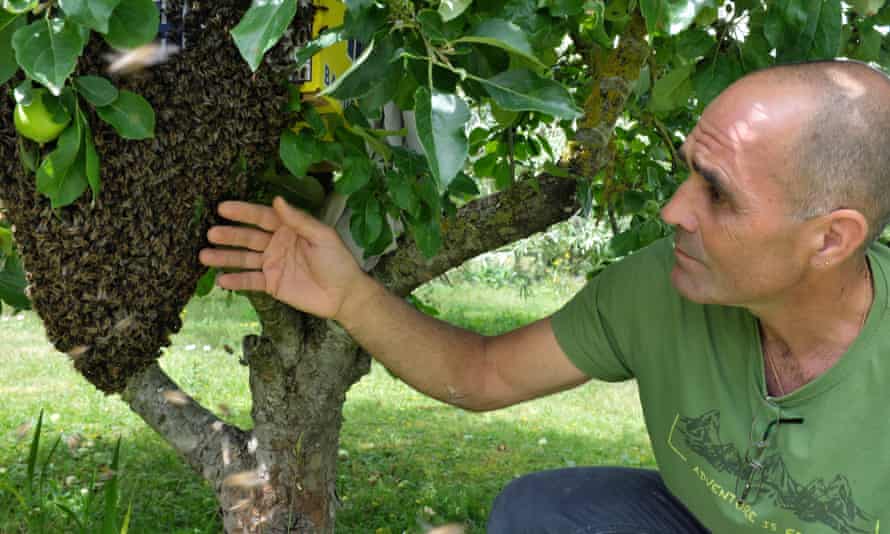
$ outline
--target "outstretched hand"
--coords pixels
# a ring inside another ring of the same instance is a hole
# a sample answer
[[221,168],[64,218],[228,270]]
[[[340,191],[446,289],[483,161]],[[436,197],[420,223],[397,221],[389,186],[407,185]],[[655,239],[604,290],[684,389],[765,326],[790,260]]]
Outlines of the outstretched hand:
[[216,283],[224,289],[258,291],[265,292],[277,299],[307,313],[327,318],[337,318],[346,298],[365,276],[335,230],[305,213],[294,208],[278,196],[273,203],[273,207],[235,201],[225,201],[218,206],[218,213],[227,219],[253,226],[214,226],[208,232],[208,240],[212,243],[235,248],[207,248],[200,251],[199,259],[205,265],[214,267],[242,269],[242,272],[220,274]]

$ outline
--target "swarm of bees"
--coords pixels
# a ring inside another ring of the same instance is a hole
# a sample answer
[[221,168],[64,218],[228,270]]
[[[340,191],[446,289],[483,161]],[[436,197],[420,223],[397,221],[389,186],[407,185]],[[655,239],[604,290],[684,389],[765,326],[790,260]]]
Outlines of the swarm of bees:
[[[184,0],[168,0],[171,25],[191,29],[187,48],[159,55],[157,47],[117,53],[95,37],[89,44],[75,74],[110,75],[116,86],[137,92],[152,104],[157,116],[156,138],[143,141],[123,140],[85,105],[101,161],[102,192],[94,203],[89,193],[70,206],[52,211],[48,199],[35,191],[35,176],[20,164],[10,98],[0,99],[0,190],[28,273],[33,305],[45,323],[47,336],[87,379],[107,394],[123,391],[129,377],[151,365],[181,326],[180,314],[204,270],[196,259],[210,225],[217,222],[212,209],[221,199],[246,198],[248,175],[258,171],[268,157],[274,157],[286,118],[280,113],[288,99],[281,73],[274,69],[261,69],[253,76],[228,34],[244,13],[243,1],[192,2],[187,25],[176,19]],[[271,50],[273,57],[286,56],[289,51],[282,47]],[[197,205],[207,206],[195,221]],[[139,76],[123,76],[138,70]]]

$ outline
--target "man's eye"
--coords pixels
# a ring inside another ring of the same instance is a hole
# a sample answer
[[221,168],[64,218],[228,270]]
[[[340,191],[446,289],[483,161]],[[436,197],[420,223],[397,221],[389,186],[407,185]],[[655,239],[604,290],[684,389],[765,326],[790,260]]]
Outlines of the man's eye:
[[707,184],[710,200],[714,203],[718,203],[722,201],[723,197],[719,189],[711,184]]

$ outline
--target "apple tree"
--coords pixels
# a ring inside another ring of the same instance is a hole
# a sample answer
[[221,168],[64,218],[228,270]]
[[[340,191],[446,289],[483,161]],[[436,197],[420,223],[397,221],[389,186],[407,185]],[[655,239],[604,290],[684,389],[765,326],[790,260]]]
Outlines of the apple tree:
[[[890,67],[890,7],[882,0],[612,0],[345,0],[342,23],[307,33],[320,6],[298,0],[163,0],[3,0],[0,12],[0,83],[6,88],[0,114],[0,302],[15,309],[34,308],[45,323],[48,338],[91,384],[124,402],[165,439],[216,491],[226,532],[333,532],[336,509],[335,476],[342,407],[347,389],[369,371],[370,358],[337,323],[307,316],[262,295],[250,295],[263,332],[243,338],[244,359],[250,370],[253,428],[230,426],[179,388],[157,364],[189,298],[207,291],[214,277],[196,261],[219,201],[238,198],[268,203],[277,194],[338,228],[365,269],[396,294],[407,298],[415,288],[473,257],[536,233],[581,211],[610,222],[613,253],[622,256],[669,233],[656,214],[684,176],[675,150],[706,104],[743,74],[778,63],[845,56]],[[315,94],[301,91],[306,65],[318,52],[347,43],[356,53],[352,65]],[[554,131],[565,134],[565,147],[551,146]]]

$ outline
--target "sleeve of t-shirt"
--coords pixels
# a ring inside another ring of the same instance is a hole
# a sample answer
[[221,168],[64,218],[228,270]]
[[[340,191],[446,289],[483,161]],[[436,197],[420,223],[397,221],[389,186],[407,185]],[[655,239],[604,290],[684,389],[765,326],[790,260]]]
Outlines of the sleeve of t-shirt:
[[637,377],[638,358],[647,343],[646,337],[656,335],[651,325],[669,321],[671,302],[680,298],[670,283],[669,273],[672,266],[670,239],[662,239],[610,266],[592,280],[563,307],[551,317],[551,324],[558,343],[568,357],[579,369],[592,378],[614,382]]

